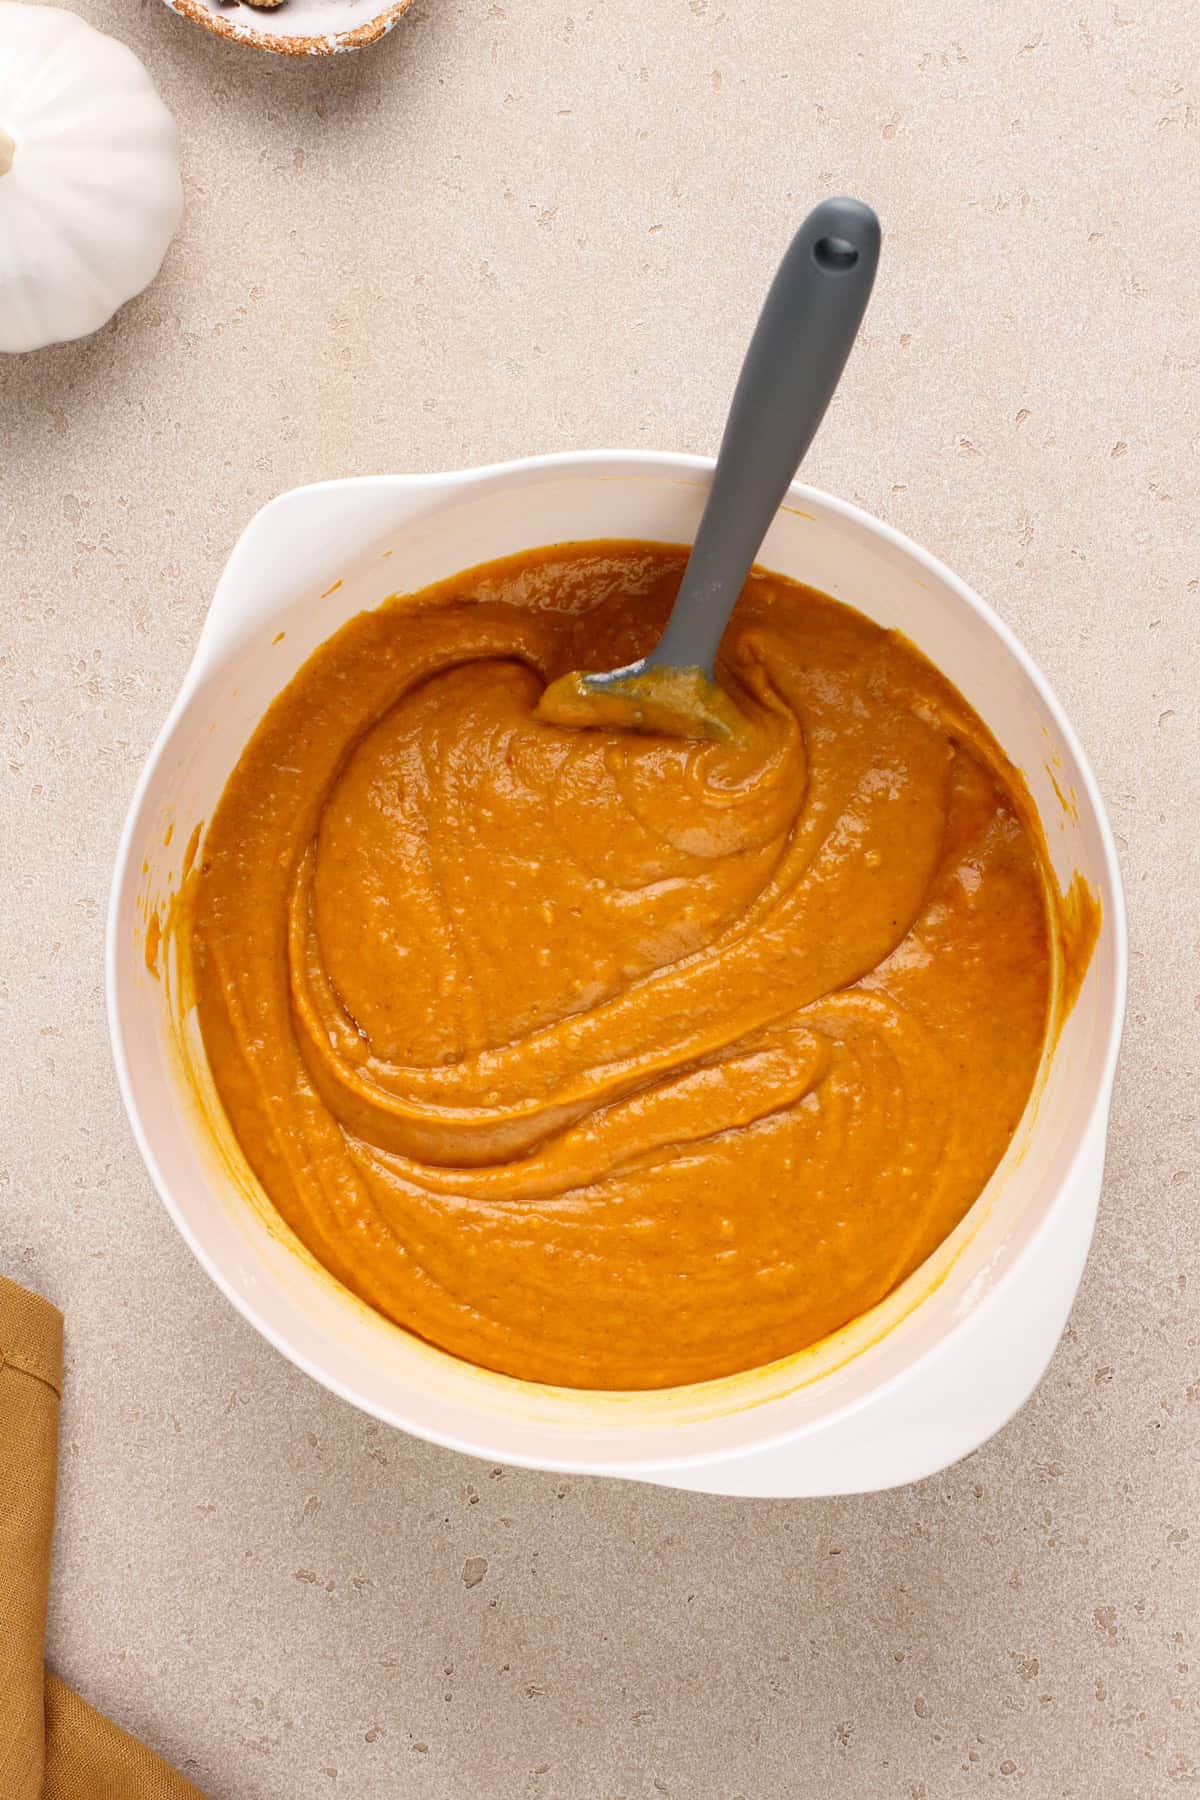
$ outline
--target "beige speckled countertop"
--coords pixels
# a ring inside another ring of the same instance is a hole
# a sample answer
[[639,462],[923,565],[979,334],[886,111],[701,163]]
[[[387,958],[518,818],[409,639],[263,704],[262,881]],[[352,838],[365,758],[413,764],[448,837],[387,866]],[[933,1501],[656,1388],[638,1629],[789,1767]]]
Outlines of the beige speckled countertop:
[[[94,340],[0,365],[0,709],[4,726],[0,986],[6,1115],[0,1147],[0,1266],[65,1307],[69,1350],[51,1656],[88,1697],[181,1763],[214,1800],[879,1800],[999,1793],[1118,1800],[1191,1792],[1200,1781],[1199,1315],[1200,739],[1200,61],[1192,0],[926,0],[865,7],[838,0],[421,0],[389,39],[355,59],[296,67],[215,43],[153,1],[82,0],[82,11],[142,54],[180,122],[189,208],[160,280]],[[713,449],[742,347],[772,265],[806,206],[829,189],[863,192],[886,222],[885,264],[864,340],[810,461],[813,482],[857,500],[938,551],[1000,608],[1051,677],[1090,750],[1118,832],[1131,909],[1133,987],[1097,1241],[1067,1335],[1035,1399],[985,1450],[918,1488],[837,1502],[744,1503],[483,1467],[374,1425],[297,1373],[243,1324],[190,1259],[142,1173],[109,1069],[100,951],[110,861],[133,780],[189,658],[218,569],[245,519],[276,491],[320,476],[452,465],[571,445]]]

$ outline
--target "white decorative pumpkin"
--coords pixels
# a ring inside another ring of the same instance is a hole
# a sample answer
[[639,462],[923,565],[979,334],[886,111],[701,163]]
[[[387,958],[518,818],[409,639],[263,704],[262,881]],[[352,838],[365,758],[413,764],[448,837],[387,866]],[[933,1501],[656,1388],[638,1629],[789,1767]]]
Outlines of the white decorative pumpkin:
[[93,333],[156,276],[183,209],[175,124],[135,53],[66,10],[0,0],[0,352],[26,351]]

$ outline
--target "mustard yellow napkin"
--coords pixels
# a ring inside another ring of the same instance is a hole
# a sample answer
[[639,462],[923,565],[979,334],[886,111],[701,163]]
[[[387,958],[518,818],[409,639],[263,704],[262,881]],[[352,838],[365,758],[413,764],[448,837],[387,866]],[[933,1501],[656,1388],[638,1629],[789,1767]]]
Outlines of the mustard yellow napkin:
[[56,1488],[58,1416],[62,1365],[62,1315],[47,1302],[0,1275],[0,1800],[204,1800],[196,1788],[147,1748],[92,1709],[42,1665]]

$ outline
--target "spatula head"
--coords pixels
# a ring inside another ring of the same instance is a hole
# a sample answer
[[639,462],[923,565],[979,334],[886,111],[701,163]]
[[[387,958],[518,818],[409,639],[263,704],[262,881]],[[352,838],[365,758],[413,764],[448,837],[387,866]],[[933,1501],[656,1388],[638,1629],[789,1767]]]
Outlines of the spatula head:
[[747,721],[726,693],[704,669],[649,666],[643,661],[601,675],[574,671],[554,681],[543,691],[535,713],[547,723],[565,727],[625,730],[705,741],[732,741],[746,736]]

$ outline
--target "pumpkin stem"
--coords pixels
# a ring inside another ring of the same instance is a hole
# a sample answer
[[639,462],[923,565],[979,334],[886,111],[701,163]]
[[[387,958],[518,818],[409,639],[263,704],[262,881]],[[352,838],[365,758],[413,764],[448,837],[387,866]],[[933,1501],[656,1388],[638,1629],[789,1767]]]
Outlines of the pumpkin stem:
[[15,150],[15,144],[10,135],[0,125],[0,177],[7,173],[12,166]]

